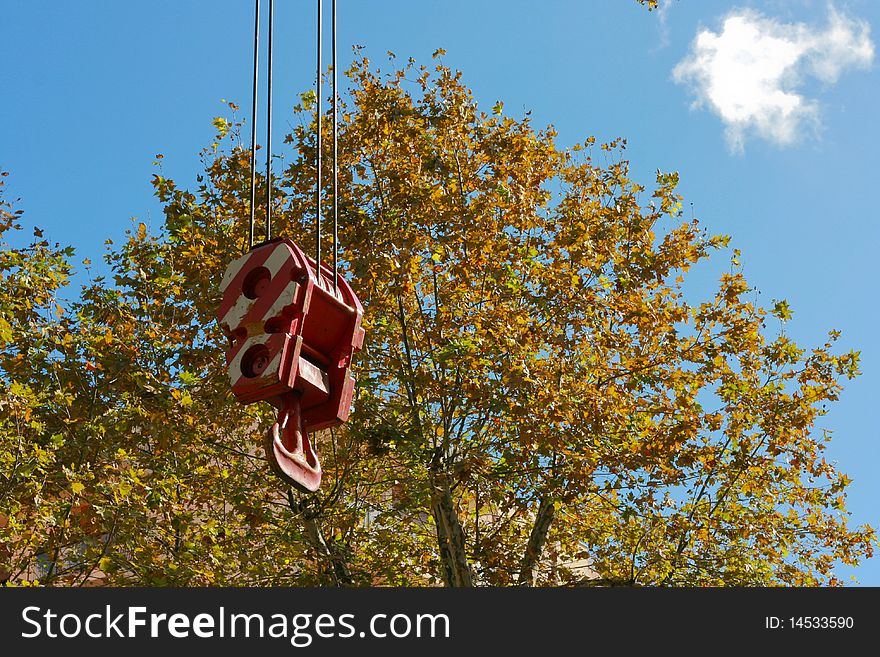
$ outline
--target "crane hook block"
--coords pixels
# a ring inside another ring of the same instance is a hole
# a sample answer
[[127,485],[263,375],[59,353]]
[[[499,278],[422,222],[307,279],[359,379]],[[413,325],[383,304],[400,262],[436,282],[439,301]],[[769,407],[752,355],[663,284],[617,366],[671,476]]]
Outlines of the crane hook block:
[[363,345],[364,331],[361,325],[363,308],[348,282],[338,276],[334,292],[333,272],[325,264],[319,268],[292,240],[277,238],[255,247],[228,266],[221,283],[222,301],[216,317],[230,342],[225,359],[232,391],[238,401],[245,404],[266,400],[279,409],[278,419],[266,439],[267,455],[276,474],[299,490],[313,493],[320,486],[321,466],[307,433],[343,424],[349,417],[355,380],[350,371],[352,357]]

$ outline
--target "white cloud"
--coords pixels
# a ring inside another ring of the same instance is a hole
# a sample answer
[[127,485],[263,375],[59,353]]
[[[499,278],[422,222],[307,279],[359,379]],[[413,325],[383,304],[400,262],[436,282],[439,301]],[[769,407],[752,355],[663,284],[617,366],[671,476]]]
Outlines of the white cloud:
[[673,0],[661,0],[657,10],[657,16],[659,28],[659,35],[660,39],[659,48],[664,48],[670,44],[670,33],[668,17],[672,7]]
[[815,129],[819,121],[819,103],[803,95],[801,87],[806,77],[811,76],[829,84],[835,83],[845,68],[867,68],[873,60],[874,49],[869,26],[864,20],[849,18],[829,5],[828,24],[819,28],[800,23],[783,23],[748,9],[736,9],[724,18],[720,32],[703,29],[698,32],[688,55],[673,69],[673,80],[690,85],[696,96],[695,107],[707,106],[721,118],[725,125],[728,143],[734,151],[742,151],[746,135],[753,133],[781,145],[793,144],[807,131]]

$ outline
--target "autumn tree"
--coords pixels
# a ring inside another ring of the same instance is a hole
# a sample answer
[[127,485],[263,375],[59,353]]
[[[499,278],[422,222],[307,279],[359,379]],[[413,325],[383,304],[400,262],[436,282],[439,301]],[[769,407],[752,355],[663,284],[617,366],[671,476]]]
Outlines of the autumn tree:
[[[659,173],[651,191],[631,179],[623,141],[559,146],[554,131],[505,114],[502,103],[482,112],[459,74],[443,65],[440,50],[430,68],[411,61],[384,74],[362,56],[352,65],[340,129],[340,265],[365,305],[366,343],[355,364],[358,376],[354,414],[347,426],[318,437],[326,484],[318,495],[296,495],[271,476],[259,445],[273,418],[268,405],[238,406],[231,397],[223,364],[224,338],[214,319],[220,273],[246,246],[250,169],[235,110],[214,120],[218,137],[203,153],[204,172],[193,191],[178,186],[159,166],[153,185],[166,211],[162,227],[134,226],[121,246],[110,245],[105,270],[72,299],[57,298],[71,270],[71,253],[44,241],[3,251],[0,346],[3,571],[13,580],[39,579],[43,583],[427,585],[698,585],[835,584],[834,568],[872,555],[874,529],[850,526],[844,503],[849,479],[822,457],[830,435],[818,423],[846,380],[858,375],[858,354],[835,351],[836,332],[810,350],[797,346],[781,329],[792,313],[785,301],[761,308],[734,255],[714,294],[694,301],[684,287],[693,268],[730,241],[682,218],[677,173]],[[303,94],[275,185],[273,220],[276,230],[313,252],[316,119],[314,92]],[[12,209],[6,207],[3,230],[14,230]]]

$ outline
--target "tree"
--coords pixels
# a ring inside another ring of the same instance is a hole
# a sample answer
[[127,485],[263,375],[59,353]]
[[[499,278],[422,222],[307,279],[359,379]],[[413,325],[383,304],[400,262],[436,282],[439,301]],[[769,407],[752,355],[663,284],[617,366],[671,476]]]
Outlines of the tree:
[[[230,396],[222,356],[226,343],[214,319],[220,273],[245,247],[250,169],[235,110],[214,120],[218,138],[203,153],[204,171],[194,192],[181,188],[160,169],[153,182],[166,216],[157,234],[141,223],[106,254],[109,278],[98,277],[67,303],[56,298],[70,271],[70,252],[43,242],[4,250],[0,366],[5,410],[1,427],[3,570],[13,579],[48,583],[422,585],[690,585],[837,584],[834,568],[872,555],[874,529],[849,526],[844,503],[849,479],[821,456],[830,435],[816,423],[858,368],[858,353],[836,353],[834,330],[826,343],[807,351],[766,324],[791,318],[786,301],[767,310],[757,305],[739,267],[737,250],[711,298],[693,303],[683,287],[691,269],[730,241],[682,218],[677,173],[659,173],[652,192],[630,179],[622,141],[560,148],[554,131],[506,116],[500,102],[488,113],[480,111],[458,73],[438,62],[430,69],[412,61],[384,75],[362,57],[347,72],[352,84],[340,125],[340,265],[365,304],[366,343],[358,359],[355,409],[349,425],[317,438],[326,473],[324,490],[313,496],[295,495],[270,475],[259,444],[273,417],[267,405],[238,406]],[[301,120],[286,140],[292,156],[275,181],[273,224],[311,252],[313,247],[316,124],[313,91],[295,109]],[[9,207],[3,230],[14,229]]]

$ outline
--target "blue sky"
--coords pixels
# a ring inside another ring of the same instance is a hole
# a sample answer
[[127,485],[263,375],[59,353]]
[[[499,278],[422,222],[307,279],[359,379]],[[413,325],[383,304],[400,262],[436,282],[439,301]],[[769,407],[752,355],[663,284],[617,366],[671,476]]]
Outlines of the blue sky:
[[[863,375],[849,385],[821,426],[835,431],[830,455],[854,479],[849,500],[854,522],[880,525],[880,480],[875,477],[880,460],[876,407],[880,384],[880,350],[875,267],[880,239],[874,195],[878,181],[880,80],[874,49],[880,22],[880,4],[874,0],[671,0],[651,15],[632,0],[340,0],[340,65],[351,61],[350,44],[362,44],[373,61],[386,62],[386,50],[427,63],[437,47],[446,49],[445,63],[462,70],[478,101],[488,109],[499,99],[514,117],[530,109],[535,125],[554,124],[560,145],[572,144],[594,134],[600,141],[625,136],[636,180],[649,185],[656,169],[680,171],[686,208],[713,230],[731,234],[749,281],[760,289],[760,302],[786,297],[795,312],[786,333],[807,347],[821,342],[830,328],[843,330],[842,347],[861,349]],[[134,216],[157,228],[162,214],[150,185],[155,153],[163,153],[165,174],[183,183],[193,180],[199,168],[198,151],[212,140],[211,118],[223,114],[222,98],[250,107],[252,0],[129,1],[0,0],[0,165],[29,225],[39,225],[54,240],[75,245],[79,256],[99,260],[105,238],[120,238]],[[287,127],[294,99],[314,82],[314,0],[276,1],[275,104],[276,144]],[[838,571],[845,579],[855,574],[862,585],[880,585],[880,556],[857,568]],[[710,290],[715,271],[710,266],[692,277],[694,292]]]

